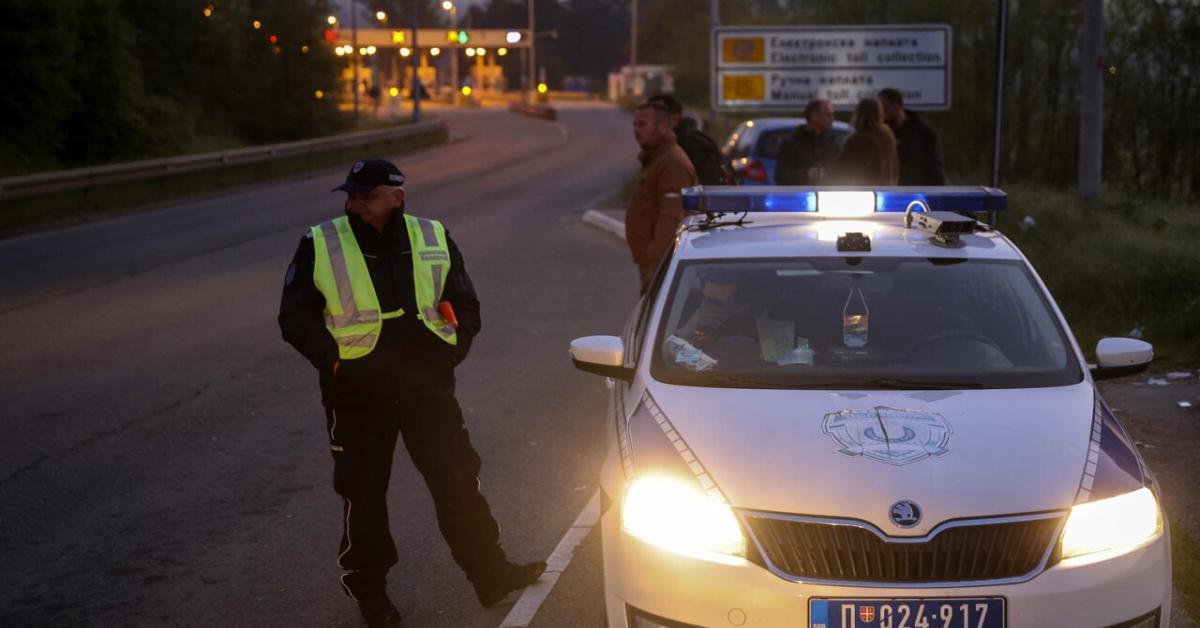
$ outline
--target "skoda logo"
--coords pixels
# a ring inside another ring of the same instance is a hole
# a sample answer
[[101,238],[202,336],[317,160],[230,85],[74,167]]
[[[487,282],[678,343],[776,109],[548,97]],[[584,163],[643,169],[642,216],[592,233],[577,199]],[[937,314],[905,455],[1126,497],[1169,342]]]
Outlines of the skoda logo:
[[909,528],[918,524],[921,518],[921,511],[919,506],[915,503],[909,500],[901,500],[892,505],[889,512],[890,519],[897,527],[904,528]]

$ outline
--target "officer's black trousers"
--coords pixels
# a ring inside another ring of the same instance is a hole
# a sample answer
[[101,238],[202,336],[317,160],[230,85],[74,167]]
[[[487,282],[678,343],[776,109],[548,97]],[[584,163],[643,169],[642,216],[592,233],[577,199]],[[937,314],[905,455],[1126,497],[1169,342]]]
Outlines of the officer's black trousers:
[[499,528],[479,487],[480,457],[472,447],[458,403],[452,394],[416,397],[397,404],[328,408],[326,413],[331,451],[335,462],[334,489],[343,499],[343,528],[337,561],[341,568],[382,576],[398,559],[389,527],[386,497],[397,435],[401,436],[416,468],[423,476],[434,501],[439,528],[451,551],[453,558],[473,582],[486,578],[506,560],[499,544]]

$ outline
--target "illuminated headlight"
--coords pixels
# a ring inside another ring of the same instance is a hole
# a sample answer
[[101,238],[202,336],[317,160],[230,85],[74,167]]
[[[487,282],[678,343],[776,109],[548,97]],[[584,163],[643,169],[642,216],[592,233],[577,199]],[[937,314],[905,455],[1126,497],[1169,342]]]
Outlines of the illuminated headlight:
[[1153,493],[1144,487],[1135,491],[1102,500],[1077,505],[1072,508],[1067,520],[1062,537],[1062,555],[1063,559],[1099,552],[1117,550],[1134,545],[1152,537],[1161,531],[1162,523],[1159,505]]
[[729,505],[711,499],[697,486],[665,477],[643,476],[635,479],[626,490],[621,513],[622,527],[630,534],[658,547],[678,553],[701,557],[707,554],[744,555],[745,540],[735,515]]

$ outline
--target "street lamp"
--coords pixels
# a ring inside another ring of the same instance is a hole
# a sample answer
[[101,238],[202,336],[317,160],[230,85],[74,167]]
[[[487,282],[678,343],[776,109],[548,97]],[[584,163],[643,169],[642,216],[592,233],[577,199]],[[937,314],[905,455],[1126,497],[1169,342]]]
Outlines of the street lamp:
[[381,10],[376,12],[375,15],[376,19],[381,22],[386,22],[387,16],[385,12]]
[[[444,0],[441,4],[442,8],[450,13],[451,19],[451,29],[457,29],[457,6],[450,0]],[[458,57],[457,50],[454,50],[451,56],[451,60],[452,90],[458,90]]]

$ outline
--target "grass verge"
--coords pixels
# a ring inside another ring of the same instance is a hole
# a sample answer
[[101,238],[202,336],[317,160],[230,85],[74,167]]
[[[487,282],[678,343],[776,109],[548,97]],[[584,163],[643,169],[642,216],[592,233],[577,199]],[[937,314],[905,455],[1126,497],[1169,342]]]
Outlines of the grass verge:
[[1200,621],[1200,545],[1193,539],[1180,521],[1173,521],[1171,528],[1173,579],[1176,592],[1179,597],[1175,605],[1184,610],[1193,621]]
[[98,188],[77,190],[0,201],[0,236],[7,236],[26,231],[133,211],[155,208],[163,202],[213,192],[226,188],[290,176],[305,172],[346,165],[364,155],[395,155],[446,142],[447,134],[442,130],[425,134],[326,151],[309,155],[283,158],[269,161],[167,176],[147,180],[114,184]]
[[1128,335],[1139,328],[1145,340],[1154,344],[1157,363],[1164,366],[1197,366],[1200,361],[1200,244],[1200,210],[1187,204],[1139,199],[1126,193],[1106,192],[1102,201],[1091,204],[1080,203],[1073,192],[1018,184],[1004,187],[1009,195],[1009,209],[1000,216],[999,226],[1028,256],[1059,304],[1083,348],[1088,355],[1100,337]]

